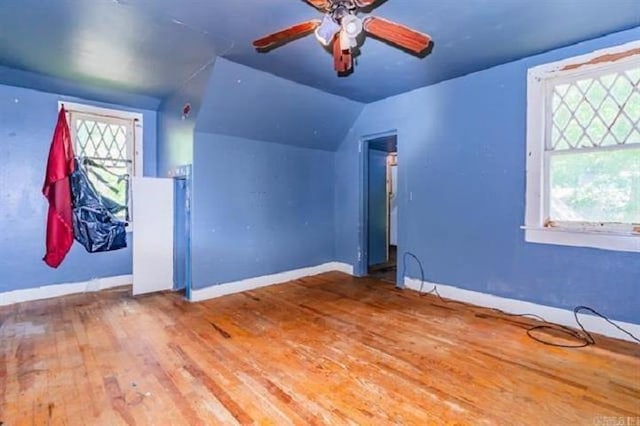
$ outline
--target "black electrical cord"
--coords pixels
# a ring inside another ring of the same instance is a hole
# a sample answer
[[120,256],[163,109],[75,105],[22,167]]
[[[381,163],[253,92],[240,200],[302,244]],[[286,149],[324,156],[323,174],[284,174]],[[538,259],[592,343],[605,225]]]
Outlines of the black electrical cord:
[[[595,341],[593,337],[585,328],[579,319],[578,314],[581,311],[587,311],[603,319],[607,322],[639,343],[639,339],[631,333],[618,325],[604,315],[589,307],[585,306],[576,306],[573,311],[575,320],[581,331],[576,330],[566,326],[549,322],[539,315],[526,313],[522,314],[515,314],[494,308],[488,308],[494,311],[507,316],[518,317],[526,317],[536,319],[546,324],[533,326],[527,330],[527,335],[532,339],[540,343],[550,346],[565,348],[580,348],[595,345]],[[460,304],[465,305],[467,303],[444,299],[439,293],[436,284],[430,291],[424,292],[425,277],[423,265],[419,258],[414,254],[406,251],[403,255],[403,270],[401,277],[406,277],[407,257],[412,257],[416,262],[419,267],[420,271],[421,282],[419,292],[422,296],[430,294],[436,295],[443,303],[450,304]],[[579,341],[577,344],[561,344],[548,341],[538,337],[534,334],[534,331],[550,330],[563,333]]]

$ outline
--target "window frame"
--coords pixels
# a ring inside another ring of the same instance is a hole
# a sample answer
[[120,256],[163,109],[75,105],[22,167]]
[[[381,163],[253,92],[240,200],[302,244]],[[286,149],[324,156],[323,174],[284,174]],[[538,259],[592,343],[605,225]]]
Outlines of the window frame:
[[[58,111],[64,106],[68,113],[71,113],[71,118],[75,114],[86,117],[95,117],[106,122],[125,121],[133,121],[131,143],[127,143],[127,153],[132,157],[132,174],[131,178],[138,177],[142,177],[144,168],[143,159],[143,131],[144,127],[143,114],[136,112],[95,106],[91,105],[72,102],[58,101]],[[75,156],[76,152],[75,130],[73,126],[72,120],[68,120],[72,136],[74,136],[73,145]],[[133,209],[134,201],[131,192],[129,195],[129,208]],[[133,221],[128,221],[127,232],[133,232]]]
[[[529,69],[527,76],[527,141],[526,176],[525,237],[526,242],[595,248],[619,251],[640,252],[640,227],[632,224],[577,222],[553,222],[549,221],[550,167],[550,157],[564,154],[547,151],[547,141],[551,136],[550,120],[552,111],[551,107],[553,87],[558,84],[572,82],[578,79],[615,71],[636,65],[640,66],[640,40],[629,43],[596,51],[591,53],[537,66]],[[621,147],[610,148],[600,147],[594,149],[586,148],[578,152],[597,152],[615,149],[628,149]]]

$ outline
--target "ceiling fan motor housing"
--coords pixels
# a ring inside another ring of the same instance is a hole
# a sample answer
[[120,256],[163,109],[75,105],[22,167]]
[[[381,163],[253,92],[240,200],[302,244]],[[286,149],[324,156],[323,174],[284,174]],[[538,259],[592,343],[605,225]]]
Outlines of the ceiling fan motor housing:
[[348,16],[355,15],[357,8],[356,3],[352,0],[334,0],[331,2],[331,6],[328,12],[336,23],[341,24],[344,17]]
[[339,34],[340,46],[342,50],[347,50],[357,46],[357,36],[362,32],[363,26],[362,21],[356,16],[357,6],[353,0],[333,0],[331,4],[329,11],[324,17],[322,22],[315,31],[316,38],[325,46],[329,46],[333,41],[336,35]]

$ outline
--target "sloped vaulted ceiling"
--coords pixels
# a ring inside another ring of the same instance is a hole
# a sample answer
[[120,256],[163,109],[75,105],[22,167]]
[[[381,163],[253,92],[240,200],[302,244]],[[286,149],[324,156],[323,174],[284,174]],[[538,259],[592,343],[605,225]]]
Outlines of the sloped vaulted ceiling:
[[300,0],[1,0],[0,5],[0,65],[78,82],[95,87],[120,90],[163,100],[218,55],[227,59],[335,94],[364,102],[368,102],[544,51],[640,25],[640,1],[634,0],[382,0],[374,13],[429,33],[435,40],[434,52],[425,59],[415,58],[373,39],[366,39],[353,76],[339,79],[333,71],[330,54],[320,47],[313,37],[304,38],[267,54],[258,54],[251,46],[251,40],[271,31],[318,16],[319,12]]
[[365,105],[302,85],[219,58],[215,64],[198,113],[196,123],[196,131],[221,134],[324,150],[336,150]]

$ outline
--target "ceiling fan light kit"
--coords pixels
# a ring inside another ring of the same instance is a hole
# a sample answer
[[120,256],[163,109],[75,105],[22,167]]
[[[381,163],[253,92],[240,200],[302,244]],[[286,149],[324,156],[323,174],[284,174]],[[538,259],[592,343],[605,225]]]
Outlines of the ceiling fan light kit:
[[330,15],[326,14],[324,17],[321,24],[316,28],[315,33],[316,38],[322,45],[326,46],[330,46],[334,39],[336,34],[341,30],[341,26],[332,19]]
[[363,29],[363,23],[361,19],[354,15],[348,15],[343,18],[341,23],[340,42],[342,50],[345,50],[357,47],[358,45],[357,37],[362,33]]
[[349,73],[353,68],[354,49],[358,48],[360,34],[365,33],[414,54],[419,55],[426,51],[431,43],[431,39],[428,35],[388,20],[371,16],[361,19],[356,15],[364,9],[374,6],[380,0],[306,0],[309,4],[326,13],[322,20],[315,19],[298,24],[258,39],[253,42],[254,47],[260,51],[267,51],[293,40],[307,35],[313,32],[317,40],[325,47],[331,46],[334,58],[334,68],[340,76]]

